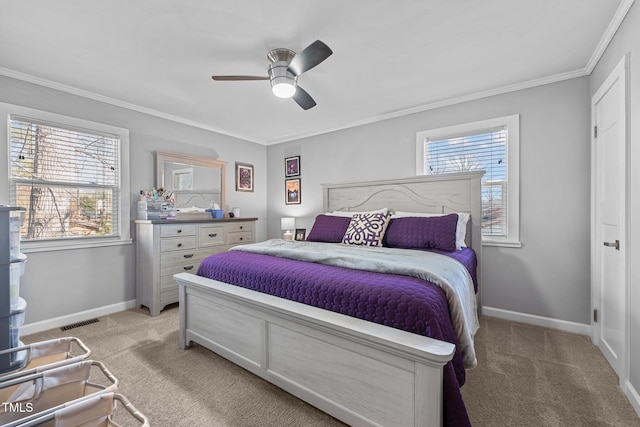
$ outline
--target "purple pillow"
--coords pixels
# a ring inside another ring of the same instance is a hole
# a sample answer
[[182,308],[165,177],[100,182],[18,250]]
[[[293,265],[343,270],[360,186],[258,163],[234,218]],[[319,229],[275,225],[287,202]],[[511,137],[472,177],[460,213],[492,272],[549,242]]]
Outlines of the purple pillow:
[[321,215],[317,216],[310,232],[306,239],[308,241],[332,243],[341,243],[344,235],[348,227],[352,217],[346,217],[326,215]]
[[451,215],[428,217],[408,217],[392,218],[387,228],[384,241],[384,245],[390,247],[409,249],[439,249],[445,251],[452,251],[456,250],[456,231],[458,219],[458,214],[449,214]]
[[347,230],[341,242],[345,244],[371,246],[382,246],[383,237],[389,221],[389,215],[386,213],[367,213],[363,214],[356,214],[352,217]]

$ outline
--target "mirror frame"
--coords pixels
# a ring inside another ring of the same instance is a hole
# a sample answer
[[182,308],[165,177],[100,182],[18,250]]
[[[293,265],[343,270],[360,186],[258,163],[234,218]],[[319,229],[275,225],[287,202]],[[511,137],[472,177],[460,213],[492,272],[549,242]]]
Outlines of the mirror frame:
[[221,173],[220,205],[222,210],[226,210],[226,162],[202,157],[156,151],[156,188],[163,187],[164,171],[164,162],[182,163],[182,164],[220,169]]

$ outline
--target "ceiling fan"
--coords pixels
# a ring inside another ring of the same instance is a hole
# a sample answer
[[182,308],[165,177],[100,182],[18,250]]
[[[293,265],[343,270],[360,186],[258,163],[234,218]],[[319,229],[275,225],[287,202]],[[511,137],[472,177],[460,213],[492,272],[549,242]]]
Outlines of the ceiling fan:
[[270,62],[268,69],[268,76],[226,75],[213,75],[212,79],[218,81],[237,81],[270,80],[272,91],[276,96],[283,98],[293,98],[296,103],[305,110],[315,107],[316,103],[310,95],[297,84],[298,77],[303,73],[315,67],[329,57],[334,52],[321,40],[317,40],[298,53],[285,48],[272,49],[267,55]]

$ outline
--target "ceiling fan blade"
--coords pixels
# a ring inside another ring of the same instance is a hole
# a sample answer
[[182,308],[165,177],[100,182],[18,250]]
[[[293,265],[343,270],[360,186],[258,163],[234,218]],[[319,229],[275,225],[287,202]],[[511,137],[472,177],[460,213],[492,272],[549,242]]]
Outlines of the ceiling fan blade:
[[294,101],[301,107],[305,110],[307,110],[315,106],[317,104],[310,95],[303,89],[299,86],[297,86],[295,94],[293,96]]
[[235,75],[214,75],[211,79],[218,81],[241,81],[262,80],[269,80],[269,77],[257,76]]
[[287,69],[293,74],[298,76],[316,66],[329,57],[333,52],[326,44],[319,40],[317,40],[304,49],[292,59]]

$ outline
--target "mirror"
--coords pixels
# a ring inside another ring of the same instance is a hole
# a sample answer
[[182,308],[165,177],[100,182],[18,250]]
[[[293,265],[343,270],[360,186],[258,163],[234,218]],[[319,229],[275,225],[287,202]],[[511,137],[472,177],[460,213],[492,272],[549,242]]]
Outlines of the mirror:
[[221,209],[225,209],[225,192],[226,162],[199,157],[162,152],[156,152],[156,172],[157,176],[156,183],[157,188],[164,188],[166,194],[172,194],[176,201],[176,208],[185,208],[190,207],[207,208],[214,203],[218,204]]

